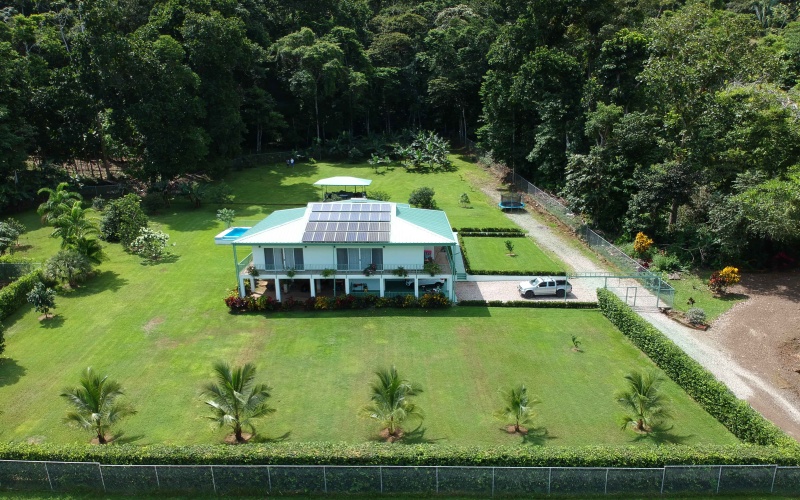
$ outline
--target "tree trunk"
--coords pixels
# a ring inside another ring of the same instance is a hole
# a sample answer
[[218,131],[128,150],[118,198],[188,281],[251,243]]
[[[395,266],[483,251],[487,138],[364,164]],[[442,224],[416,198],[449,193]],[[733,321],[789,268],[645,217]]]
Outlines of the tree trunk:
[[258,124],[257,128],[256,145],[256,152],[259,153],[261,152],[262,143],[262,139],[263,129],[261,124]]
[[677,199],[673,199],[669,219],[668,225],[671,227],[677,222],[677,219],[679,204]]
[[241,443],[245,441],[242,434],[242,430],[240,426],[237,425],[235,429],[235,438],[237,443]]
[[98,129],[101,150],[102,162],[106,172],[107,179],[111,179],[112,175],[110,170],[107,151],[103,132],[102,123],[100,119],[100,116],[99,112],[96,116],[96,122]]
[[102,431],[102,429],[98,429],[97,433],[98,443],[101,444],[106,444],[107,442]]

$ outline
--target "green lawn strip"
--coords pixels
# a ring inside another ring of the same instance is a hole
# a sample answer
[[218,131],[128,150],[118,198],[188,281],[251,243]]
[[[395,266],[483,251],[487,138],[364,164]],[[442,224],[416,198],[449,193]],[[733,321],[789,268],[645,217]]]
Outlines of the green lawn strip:
[[[533,271],[551,272],[566,271],[567,267],[564,263],[549,256],[542,252],[531,239],[526,238],[463,237],[463,241],[472,269],[486,271],[519,271],[523,273]],[[510,256],[505,244],[506,239],[514,244],[514,256]]]
[[[692,273],[681,273],[681,280],[671,280],[667,282],[675,289],[674,308],[685,312],[692,307],[704,309],[709,324],[726,312],[738,302],[745,300],[746,296],[738,294],[728,294],[724,296],[715,296],[708,288],[708,281],[711,271],[700,272],[696,271]],[[689,298],[694,299],[694,304],[689,306]]]

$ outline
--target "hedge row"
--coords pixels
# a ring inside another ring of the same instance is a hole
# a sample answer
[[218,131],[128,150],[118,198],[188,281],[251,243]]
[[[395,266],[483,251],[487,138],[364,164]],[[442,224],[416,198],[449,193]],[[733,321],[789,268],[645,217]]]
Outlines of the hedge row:
[[22,306],[27,303],[26,295],[30,292],[35,284],[43,280],[41,270],[36,270],[22,276],[7,286],[0,290],[0,321],[9,317]]
[[489,232],[460,232],[459,235],[466,237],[495,237],[518,238],[523,238],[527,235],[521,233]]
[[472,268],[469,260],[468,253],[463,241],[463,236],[460,232],[458,235],[459,246],[460,246],[466,272],[473,275],[483,275],[530,276],[563,276],[567,273],[563,271],[541,270],[502,271],[492,270],[486,270],[474,269]]
[[234,288],[223,301],[232,313],[256,312],[271,312],[300,310],[311,311],[363,309],[374,308],[413,308],[436,309],[446,308],[452,305],[449,299],[441,292],[428,292],[418,298],[413,295],[402,295],[389,298],[372,295],[359,295],[345,294],[334,297],[320,296],[308,298],[304,300],[297,300],[291,297],[282,301],[278,301],[270,296],[264,295],[257,297],[250,295],[239,298],[238,291]]
[[464,233],[500,233],[519,234],[524,236],[525,231],[519,228],[504,228],[494,227],[476,228],[467,227],[463,228],[452,228],[453,232]]
[[750,406],[747,402],[740,400],[723,384],[658,330],[634,312],[612,292],[605,289],[598,289],[597,294],[600,309],[607,318],[660,368],[688,394],[738,438],[748,443],[763,445],[774,445],[789,448],[795,454],[800,453],[800,445]]
[[491,301],[475,300],[462,300],[458,302],[458,306],[479,307],[496,307],[519,308],[546,308],[569,309],[594,309],[598,308],[598,302],[577,302],[573,301],[569,302],[548,300],[544,301],[503,301],[495,300]]
[[166,445],[59,445],[15,443],[0,444],[0,459],[77,462],[82,461],[107,464],[222,465],[376,465],[582,467],[659,467],[666,465],[748,465],[763,464],[798,465],[798,455],[789,453],[787,449],[776,447],[737,445],[717,446],[591,446],[577,447],[519,446],[471,447],[441,444],[407,444],[367,443],[355,444],[333,443],[288,443],[271,444],[170,446]]

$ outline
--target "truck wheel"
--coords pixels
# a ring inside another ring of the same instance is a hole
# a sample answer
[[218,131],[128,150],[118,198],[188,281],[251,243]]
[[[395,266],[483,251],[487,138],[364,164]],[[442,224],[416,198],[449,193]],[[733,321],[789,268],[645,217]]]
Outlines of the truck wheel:
[[556,291],[556,296],[559,297],[564,297],[565,295],[565,290],[561,289],[560,289]]
[[530,290],[529,290],[525,292],[524,297],[530,299],[534,298],[534,292]]

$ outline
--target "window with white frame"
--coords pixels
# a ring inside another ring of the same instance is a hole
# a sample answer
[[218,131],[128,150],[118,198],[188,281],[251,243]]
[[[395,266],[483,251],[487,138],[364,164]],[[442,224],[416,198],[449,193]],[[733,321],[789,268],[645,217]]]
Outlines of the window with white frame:
[[374,264],[376,270],[383,270],[383,248],[336,248],[337,262],[337,270],[344,271],[354,271],[363,270]]
[[302,248],[264,248],[265,265],[265,269],[270,270],[286,270],[290,269],[299,270],[304,270],[304,257]]

